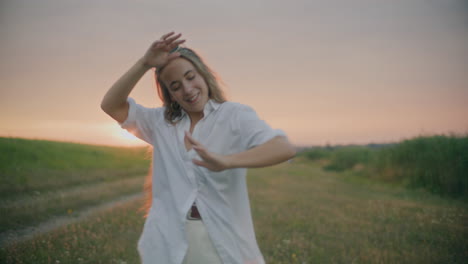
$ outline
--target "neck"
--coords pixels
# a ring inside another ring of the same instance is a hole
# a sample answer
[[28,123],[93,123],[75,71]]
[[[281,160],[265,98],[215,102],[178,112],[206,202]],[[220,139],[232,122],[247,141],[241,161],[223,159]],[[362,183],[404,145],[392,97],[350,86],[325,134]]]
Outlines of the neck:
[[191,127],[193,128],[196,124],[200,120],[203,118],[204,114],[205,113],[202,112],[198,113],[193,113],[189,114],[189,115],[191,122]]

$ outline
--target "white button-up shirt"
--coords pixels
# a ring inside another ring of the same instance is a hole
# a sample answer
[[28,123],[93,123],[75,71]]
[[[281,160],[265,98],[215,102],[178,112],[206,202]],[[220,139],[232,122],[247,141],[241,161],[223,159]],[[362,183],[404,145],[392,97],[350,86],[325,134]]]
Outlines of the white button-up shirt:
[[[156,108],[147,108],[136,103],[132,98],[128,98],[129,110],[127,119],[120,126],[153,146],[153,202],[138,243],[138,249],[143,263],[181,264],[188,248],[185,230],[186,215],[191,205],[195,202],[214,246],[223,263],[263,264],[264,260],[256,241],[252,220],[246,183],[246,168],[229,169],[219,172],[214,172],[193,163],[192,159],[201,159],[193,148],[187,152],[184,142],[184,132],[190,129],[190,119],[185,112],[175,126],[164,120],[164,107]],[[204,109],[204,117],[195,125],[192,136],[211,152],[227,155],[241,152],[261,144],[277,136],[286,136],[282,130],[273,130],[267,123],[260,119],[251,107],[237,103],[225,102],[220,104],[209,99]]]

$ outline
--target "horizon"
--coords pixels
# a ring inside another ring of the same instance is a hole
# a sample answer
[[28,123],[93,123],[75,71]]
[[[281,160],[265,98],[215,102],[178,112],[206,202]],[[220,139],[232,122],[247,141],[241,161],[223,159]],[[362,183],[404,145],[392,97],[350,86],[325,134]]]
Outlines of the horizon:
[[[464,137],[468,137],[468,132],[458,134],[454,133],[444,134],[434,134],[418,135],[410,138],[406,138],[399,141],[391,142],[374,142],[359,144],[354,143],[340,144],[311,145],[299,145],[293,144],[296,149],[302,150],[312,148],[342,147],[355,146],[364,146],[371,147],[371,145],[377,145],[381,146],[398,144],[406,140],[412,140],[417,138],[438,137],[436,136],[451,137],[460,138]],[[22,137],[8,136],[4,136],[0,135],[0,138],[9,139],[29,140],[36,141],[43,141],[61,143],[69,143],[73,144],[93,146],[117,148],[152,148],[152,146],[146,143],[145,144],[137,145],[127,144],[129,145],[110,145],[104,144],[75,141],[59,140],[55,139],[39,138],[31,137],[33,138]]]

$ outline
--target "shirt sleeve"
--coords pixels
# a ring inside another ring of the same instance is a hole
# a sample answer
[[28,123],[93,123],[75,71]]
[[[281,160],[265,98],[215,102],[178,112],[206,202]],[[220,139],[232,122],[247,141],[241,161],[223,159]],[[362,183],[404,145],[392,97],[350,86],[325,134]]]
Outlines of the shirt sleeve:
[[123,122],[118,124],[122,127],[121,128],[125,129],[137,137],[154,146],[154,129],[159,117],[158,112],[162,110],[159,108],[148,108],[141,105],[137,104],[133,98],[128,97],[127,102],[129,103],[129,107],[127,119]]
[[286,136],[283,130],[277,129],[272,129],[265,121],[260,119],[254,109],[249,106],[245,105],[241,105],[237,112],[237,122],[241,140],[245,148],[249,149],[262,144],[277,136]]

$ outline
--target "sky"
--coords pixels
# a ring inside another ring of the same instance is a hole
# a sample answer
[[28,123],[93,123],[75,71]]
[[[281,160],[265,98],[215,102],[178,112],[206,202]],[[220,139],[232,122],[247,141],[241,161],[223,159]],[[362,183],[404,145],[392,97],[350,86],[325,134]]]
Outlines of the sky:
[[[468,4],[465,0],[341,0],[302,0],[282,1],[272,0],[202,1],[110,0],[81,1],[75,0],[1,0],[0,6],[0,136],[32,138],[105,145],[129,146],[146,144],[124,130],[100,108],[101,100],[111,85],[144,54],[151,43],[170,31],[181,32],[186,40],[185,46],[195,49],[223,80],[228,100],[250,105],[271,127],[284,130],[292,142],[299,146],[350,144],[389,143],[424,135],[468,133]],[[148,71],[130,94],[138,103],[148,107],[160,107],[152,72]]]

